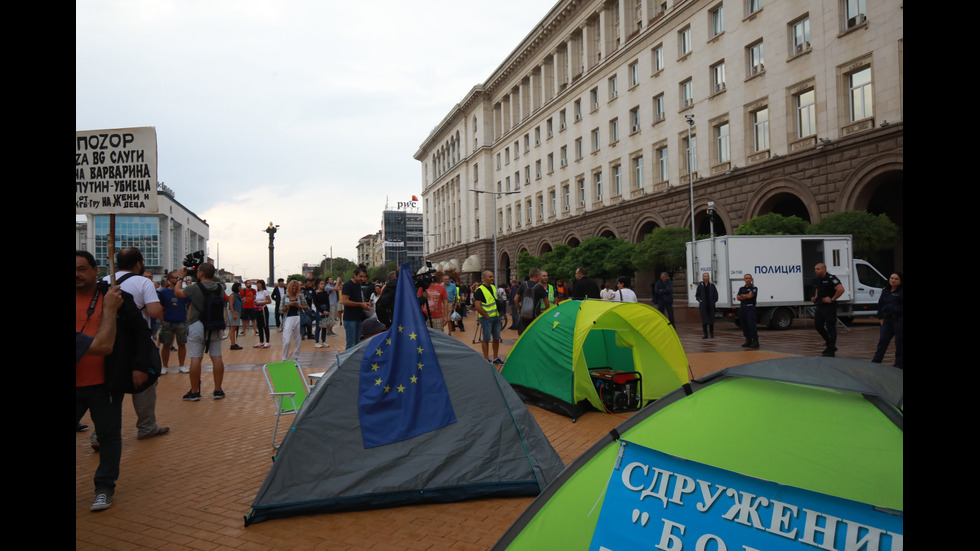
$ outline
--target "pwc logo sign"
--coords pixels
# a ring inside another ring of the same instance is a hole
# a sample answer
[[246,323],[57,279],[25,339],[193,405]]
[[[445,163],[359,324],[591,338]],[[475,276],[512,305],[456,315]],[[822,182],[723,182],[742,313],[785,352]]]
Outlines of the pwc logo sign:
[[396,210],[409,209],[417,209],[419,200],[417,196],[413,195],[410,201],[403,201],[397,202]]

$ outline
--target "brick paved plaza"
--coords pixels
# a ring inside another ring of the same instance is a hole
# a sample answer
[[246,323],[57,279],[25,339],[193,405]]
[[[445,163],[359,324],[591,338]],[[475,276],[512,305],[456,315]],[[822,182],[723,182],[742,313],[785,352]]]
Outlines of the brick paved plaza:
[[[189,389],[187,374],[170,373],[159,381],[157,415],[159,423],[172,429],[167,435],[139,442],[136,437],[135,415],[127,397],[123,407],[123,458],[113,507],[103,512],[91,513],[92,478],[99,459],[89,445],[90,430],[76,434],[76,549],[217,549],[430,550],[484,550],[491,547],[533,498],[484,499],[458,503],[414,506],[360,512],[306,516],[268,521],[245,528],[242,522],[271,465],[274,407],[260,367],[266,362],[279,360],[281,335],[272,328],[272,349],[252,349],[256,336],[238,338],[245,350],[223,352],[227,368],[223,386],[228,398],[218,401],[210,399],[212,387],[206,358],[201,402],[183,402],[180,397]],[[761,350],[749,351],[740,348],[742,334],[732,323],[718,323],[714,340],[702,340],[695,310],[677,307],[679,332],[696,378],[731,365],[788,355],[817,355],[823,347],[810,322],[782,332],[760,329]],[[623,417],[590,411],[573,424],[569,418],[531,407],[537,420],[566,465],[621,421]],[[840,333],[838,357],[869,360],[879,335],[876,320],[859,321]],[[306,373],[326,370],[345,341],[342,334],[330,339],[331,348],[314,349],[313,342],[303,341],[301,366]],[[471,346],[475,324],[471,315],[467,320],[469,332],[453,334]],[[501,352],[509,351],[517,336],[515,331],[504,330]],[[894,360],[892,350],[885,358],[886,365]],[[91,425],[87,415],[81,422]]]

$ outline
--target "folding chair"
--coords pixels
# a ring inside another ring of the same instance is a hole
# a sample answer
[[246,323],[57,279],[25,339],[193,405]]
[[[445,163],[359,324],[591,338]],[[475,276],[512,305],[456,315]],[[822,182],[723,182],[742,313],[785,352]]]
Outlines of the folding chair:
[[276,437],[280,415],[296,415],[310,393],[310,388],[302,371],[293,360],[264,364],[263,372],[268,383],[271,395],[276,405],[276,421],[272,439],[272,448],[277,450]]

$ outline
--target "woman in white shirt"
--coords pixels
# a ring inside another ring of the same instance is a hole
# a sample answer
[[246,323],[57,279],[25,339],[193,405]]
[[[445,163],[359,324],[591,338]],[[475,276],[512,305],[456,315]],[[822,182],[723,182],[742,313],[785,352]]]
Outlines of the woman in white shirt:
[[602,290],[600,290],[600,299],[606,301],[613,301],[616,291],[611,288],[612,284],[611,282],[606,281]]
[[630,278],[624,276],[619,278],[617,284],[618,288],[612,300],[618,302],[638,302],[635,292],[629,287],[630,283]]

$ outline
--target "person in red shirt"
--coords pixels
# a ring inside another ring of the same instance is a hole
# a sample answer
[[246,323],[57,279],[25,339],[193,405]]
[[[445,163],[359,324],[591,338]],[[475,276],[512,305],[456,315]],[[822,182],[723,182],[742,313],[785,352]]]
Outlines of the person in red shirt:
[[246,280],[240,294],[243,302],[242,323],[242,335],[248,335],[249,326],[257,333],[257,328],[255,324],[256,315],[255,304],[256,290],[251,286],[251,282]]
[[[122,392],[110,391],[105,370],[105,356],[111,352],[115,337],[115,318],[123,299],[118,285],[103,295],[97,284],[98,271],[94,257],[86,251],[76,249],[76,426],[86,411],[89,412],[99,438],[101,448],[99,465],[95,474],[95,499],[90,507],[90,511],[99,511],[111,507],[116,482],[118,478],[121,454]],[[146,373],[133,371],[134,384],[145,382]]]
[[[423,312],[426,313],[430,320],[430,327],[445,332],[445,327],[450,324],[448,304],[448,294],[444,285],[434,281],[425,291],[427,298],[428,312],[423,306]],[[419,289],[418,296],[422,296],[423,291]]]

